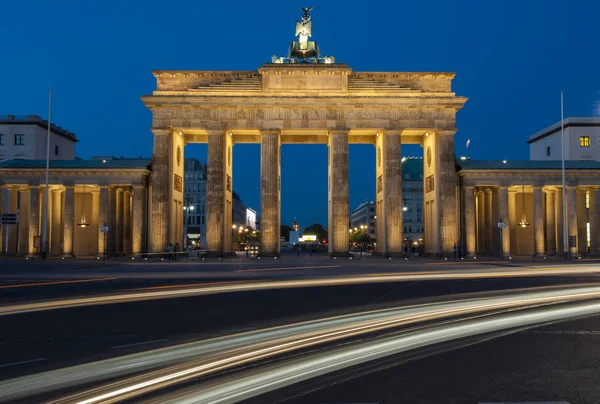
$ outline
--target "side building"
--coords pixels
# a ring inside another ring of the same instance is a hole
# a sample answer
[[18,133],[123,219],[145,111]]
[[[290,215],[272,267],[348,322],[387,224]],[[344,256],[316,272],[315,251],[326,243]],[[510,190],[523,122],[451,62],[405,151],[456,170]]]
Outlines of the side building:
[[[207,176],[207,165],[194,158],[185,158],[184,177],[184,232],[186,239],[186,245],[190,248],[206,248],[206,198]],[[232,220],[236,227],[241,226],[256,228],[256,211],[245,206],[238,194],[233,191]]]
[[407,246],[413,245],[414,246],[423,244],[423,227],[424,223],[423,204],[423,157],[418,157],[409,156],[402,159],[402,172],[403,180],[402,184],[403,206],[403,226],[404,238]]
[[[600,161],[600,117],[573,117],[564,120],[564,156],[565,160],[591,160]],[[560,121],[531,135],[528,141],[530,152],[530,160],[546,161],[551,160],[562,160],[562,140],[561,138],[562,126]]]
[[[10,115],[0,116],[0,162],[11,160],[45,160],[47,151],[48,126],[48,122],[35,115],[21,116]],[[50,159],[55,160],[71,160],[75,158],[75,146],[78,141],[75,134],[71,132],[52,124],[50,130]]]
[[[402,158],[403,192],[403,232],[405,243],[407,247],[416,246],[422,246],[423,242],[423,225],[424,221],[423,212],[423,158],[410,156]],[[367,233],[374,241],[376,238],[376,228],[377,224],[376,209],[375,202],[366,200],[358,205],[351,213],[350,219],[351,229],[359,229],[363,226],[367,226]]]
[[187,247],[192,248],[206,248],[206,195],[207,173],[207,165],[194,158],[185,158],[184,175],[184,231]]

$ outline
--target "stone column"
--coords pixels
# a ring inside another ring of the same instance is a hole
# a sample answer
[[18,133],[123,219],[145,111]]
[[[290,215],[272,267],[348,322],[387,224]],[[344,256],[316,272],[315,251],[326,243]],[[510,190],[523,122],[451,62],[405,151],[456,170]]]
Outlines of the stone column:
[[[572,254],[577,254],[578,251],[577,247],[580,243],[580,240],[577,239],[578,231],[578,216],[577,212],[578,208],[577,203],[577,192],[575,186],[567,186],[567,209],[568,231],[568,237],[576,236],[576,246],[574,247],[568,247],[569,252]],[[566,242],[568,246],[569,241],[567,238]]]
[[[8,255],[15,255],[17,252],[17,225],[6,225],[6,251]],[[17,214],[18,188],[14,187],[9,187],[7,194],[7,200],[5,204],[6,208],[5,213],[12,213]]]
[[[41,189],[40,200],[41,207],[40,218],[41,218],[40,225],[40,235],[43,237],[40,239],[40,243],[44,243],[44,246],[40,245],[41,250],[45,248],[47,255],[48,256],[52,255],[51,247],[52,237],[53,237],[52,230],[52,215],[53,211],[52,198],[51,186],[48,187],[48,191],[47,196],[48,199],[47,204],[47,214],[45,219],[46,225],[46,235],[45,240],[43,240],[44,214],[44,207],[46,203],[46,189],[45,185],[40,185]],[[55,254],[60,255],[60,250]],[[61,233],[62,235],[62,228]]]
[[576,250],[580,253],[587,253],[587,233],[588,211],[586,208],[586,197],[587,189],[581,189],[580,187],[577,191],[577,235],[578,241],[577,243],[578,249]]
[[543,195],[541,186],[534,186],[533,189],[534,213],[534,246],[535,256],[544,256],[545,254],[544,225],[544,215],[545,213],[543,203]]
[[108,213],[109,211],[108,207],[109,201],[109,190],[107,186],[100,186],[99,198],[98,225],[97,229],[98,235],[98,256],[103,257],[105,252],[108,248],[106,241],[107,237],[100,229],[105,225],[109,225],[109,217]]
[[49,228],[49,234],[51,234],[50,243],[50,248],[49,252],[56,255],[60,254],[62,250],[61,246],[63,237],[61,237],[62,229],[62,209],[61,196],[62,190],[58,188],[55,188],[51,190],[51,205],[49,205],[49,212],[51,209],[52,224]]
[[564,255],[564,249],[565,243],[568,243],[568,230],[567,233],[567,240],[564,239],[564,213],[563,192],[562,187],[557,188],[555,195],[555,207],[554,214],[555,212],[556,234],[556,244],[557,254]]
[[124,190],[121,188],[117,188],[115,191],[115,254],[118,256],[122,256],[123,252],[124,222]]
[[125,190],[123,194],[123,252],[126,254],[132,254],[131,231],[132,226],[131,213],[131,193],[129,190]]
[[146,209],[146,191],[144,187],[138,186],[134,186],[133,190],[132,223],[132,253],[135,255],[144,252],[145,248],[143,246],[144,235],[144,230],[143,226]]
[[116,193],[116,188],[112,187],[108,187],[107,220],[107,224],[109,228],[106,239],[107,244],[106,249],[108,256],[114,256],[116,253]]
[[476,253],[476,236],[475,225],[476,219],[475,202],[475,198],[474,187],[468,186],[464,186],[464,212],[466,237],[466,252],[468,256],[474,256]]
[[[40,210],[41,190],[40,186],[31,186],[29,194],[29,228],[28,235],[29,239],[28,246],[29,255],[32,256],[37,255],[40,251],[40,238],[41,234],[40,221]],[[37,238],[37,248],[36,245],[36,236]]]
[[[349,229],[348,225],[349,219],[349,195],[348,172],[348,130],[334,130],[329,133],[328,145],[329,163],[329,202],[331,211],[330,220],[328,224],[328,236],[329,252],[331,256],[347,256],[349,253],[348,243],[349,239]],[[387,207],[383,207],[384,215],[388,212]],[[386,223],[386,234],[389,228]],[[387,233],[384,239],[389,240]],[[401,202],[399,207],[401,210]]]
[[18,249],[19,255],[27,255],[29,252],[28,244],[29,242],[29,207],[30,191],[29,187],[20,189],[19,227],[19,247]]
[[485,222],[486,224],[484,236],[485,238],[485,254],[489,255],[493,255],[493,238],[494,240],[493,232],[494,228],[493,221],[493,209],[492,190],[488,188],[484,191],[485,195]]
[[590,253],[596,253],[599,251],[598,244],[598,188],[590,188],[589,191],[590,194],[589,199],[589,212],[590,234]]
[[261,247],[260,254],[264,256],[280,256],[280,135],[279,131],[263,131],[261,134]]
[[512,253],[516,253],[516,233],[517,229],[516,208],[516,190],[508,190],[508,224],[510,239],[510,250]]
[[65,199],[65,203],[62,222],[63,222],[63,247],[62,256],[73,256],[74,237],[75,217],[75,212],[74,208],[75,202],[75,193],[73,185],[67,185],[65,191],[64,197]]
[[99,214],[100,210],[99,201],[99,191],[93,188],[90,193],[92,202],[91,207],[91,218],[89,231],[92,236],[92,240],[90,244],[89,254],[98,254],[94,250],[93,244],[95,243],[97,251],[98,245],[98,238],[102,236],[99,230],[100,229],[99,222]]
[[212,256],[220,256],[231,251],[232,225],[231,221],[232,213],[232,180],[231,175],[232,153],[232,143],[231,136],[223,131],[208,131],[208,155],[207,178],[206,213],[207,255]]
[[380,207],[377,218],[382,228],[377,236],[378,244],[381,243],[381,248],[377,250],[388,255],[403,255],[403,217],[401,144],[400,132],[381,132],[377,132],[376,141],[376,199]]
[[477,216],[478,220],[477,235],[477,254],[485,254],[486,235],[485,231],[486,227],[485,205],[485,192],[480,189],[477,193]]
[[548,255],[554,255],[557,253],[556,248],[556,222],[555,218],[556,204],[556,197],[555,199],[556,191],[553,189],[546,191],[546,251]]
[[511,254],[511,243],[509,205],[508,187],[502,185],[498,190],[499,217],[505,225],[505,227],[497,230],[501,235],[501,249],[503,257],[509,257]]
[[423,140],[423,145],[425,153],[424,164],[424,204],[429,204],[429,211],[425,211],[425,225],[431,232],[429,240],[425,239],[425,248],[427,254],[442,254],[449,255],[453,253],[453,246],[458,240],[458,224],[456,210],[456,189],[457,185],[456,166],[454,150],[454,131],[441,131],[432,133],[425,133]]
[[[154,135],[154,146],[152,160],[151,193],[151,211],[150,216],[149,247],[151,252],[164,252],[169,241],[168,238],[170,205],[173,203],[170,197],[171,173],[170,167],[171,163],[171,155],[169,145],[169,138],[171,135],[171,131],[167,129],[152,128]],[[110,229],[112,233],[115,229]],[[210,140],[209,142],[209,151],[210,149]]]

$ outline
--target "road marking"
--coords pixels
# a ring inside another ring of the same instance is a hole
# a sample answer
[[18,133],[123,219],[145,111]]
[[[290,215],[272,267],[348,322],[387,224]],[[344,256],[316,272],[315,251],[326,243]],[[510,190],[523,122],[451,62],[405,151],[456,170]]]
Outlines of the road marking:
[[115,349],[128,347],[152,343],[165,341],[169,340],[165,338],[163,339],[159,339],[155,340],[147,341],[136,343],[121,345],[109,347],[112,349]]
[[269,268],[250,269],[240,270],[236,270],[233,272],[249,272],[270,271],[287,270],[308,269],[332,268],[339,268],[342,266],[340,265],[328,265],[326,266],[313,266],[295,267],[291,267]]
[[118,278],[95,278],[93,279],[76,280],[62,281],[45,282],[37,283],[21,284],[0,286],[0,289],[5,289],[36,286],[55,285],[59,284],[82,283],[88,282],[105,281],[114,280]]
[[0,365],[0,368],[6,367],[23,364],[37,362],[44,361],[48,359],[46,358],[36,358],[38,359],[34,359],[25,361],[16,362],[5,364]]

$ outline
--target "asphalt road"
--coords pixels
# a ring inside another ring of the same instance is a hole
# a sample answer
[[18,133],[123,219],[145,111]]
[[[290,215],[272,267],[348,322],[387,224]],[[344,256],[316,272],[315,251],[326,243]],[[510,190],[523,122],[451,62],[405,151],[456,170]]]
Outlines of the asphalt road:
[[559,323],[525,331],[465,347],[403,363],[403,358],[391,358],[385,361],[355,368],[350,371],[331,375],[257,397],[247,403],[273,403],[284,402],[290,404],[313,403],[453,403],[551,403],[594,404],[600,402],[600,317],[593,317],[579,320]]
[[[423,281],[414,281],[277,290],[266,290],[74,308],[6,316],[0,316],[0,380],[57,368],[190,341],[360,310],[389,307],[394,305],[444,299],[450,295],[535,287],[600,282],[600,274],[543,277]],[[500,380],[510,380],[510,366],[501,363],[523,359],[520,376],[527,376],[527,353],[548,349],[561,351],[562,370],[575,366],[569,355],[576,353],[568,344],[576,344],[581,356],[590,350],[589,359],[600,353],[595,342],[600,336],[596,334],[537,334],[530,332],[500,339],[399,366],[366,376],[358,382],[350,381],[345,385],[346,395],[340,393],[336,386],[318,390],[313,395],[297,397],[290,402],[379,402],[389,396],[388,402],[474,402],[473,397],[484,399],[509,396],[494,392],[510,391],[510,385],[501,385]],[[64,296],[122,292],[143,288],[159,288],[190,284],[253,280],[259,277],[304,277],[307,270],[341,271],[337,268],[308,268],[304,262],[276,266],[253,262],[251,267],[246,263],[212,264],[208,278],[194,268],[165,266],[153,270],[154,265],[136,267],[137,277],[119,267],[120,275],[115,277],[101,271],[93,272],[86,268],[40,274],[37,268],[16,272],[6,271],[0,279],[0,301],[4,304],[26,301],[53,299]],[[471,375],[473,369],[479,369],[483,378],[487,372],[493,381],[476,388],[460,379]],[[441,389],[421,388],[423,381],[434,377],[454,381],[445,383]],[[295,390],[291,389],[276,395],[262,398],[254,402],[270,402],[295,396]],[[587,374],[570,379],[575,383],[591,384],[593,369],[590,364]],[[587,331],[600,330],[595,319],[572,329]],[[362,262],[347,263],[350,272],[368,273]],[[350,393],[358,386],[368,386],[364,395]],[[537,355],[535,366],[544,366],[543,355]],[[423,272],[432,268],[421,265],[410,269]],[[485,353],[459,354],[483,348]],[[165,268],[177,268],[171,277]],[[548,376],[540,383],[549,383],[555,380]],[[319,262],[318,266],[330,265],[331,261]],[[582,397],[595,393],[588,388]],[[272,268],[297,268],[273,271]],[[528,374],[530,380],[536,371]],[[575,400],[570,402],[595,402]],[[520,345],[516,352],[513,345]],[[179,276],[189,272],[191,276]]]

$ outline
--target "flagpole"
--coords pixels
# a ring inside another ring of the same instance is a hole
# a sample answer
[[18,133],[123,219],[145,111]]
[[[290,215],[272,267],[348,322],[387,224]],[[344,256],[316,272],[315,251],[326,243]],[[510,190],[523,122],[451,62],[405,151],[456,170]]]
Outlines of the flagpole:
[[49,90],[48,117],[47,126],[47,137],[46,160],[45,185],[45,191],[43,211],[43,217],[42,222],[43,228],[41,240],[41,255],[42,259],[45,259],[47,255],[47,227],[48,209],[49,187],[49,169],[50,147],[51,119],[52,91],[51,87]]
[[564,260],[568,259],[568,254],[569,248],[567,234],[567,226],[568,228],[567,216],[566,183],[565,178],[565,167],[564,144],[564,93],[565,92],[561,91],[561,150],[562,172],[562,192],[563,214],[563,246]]

